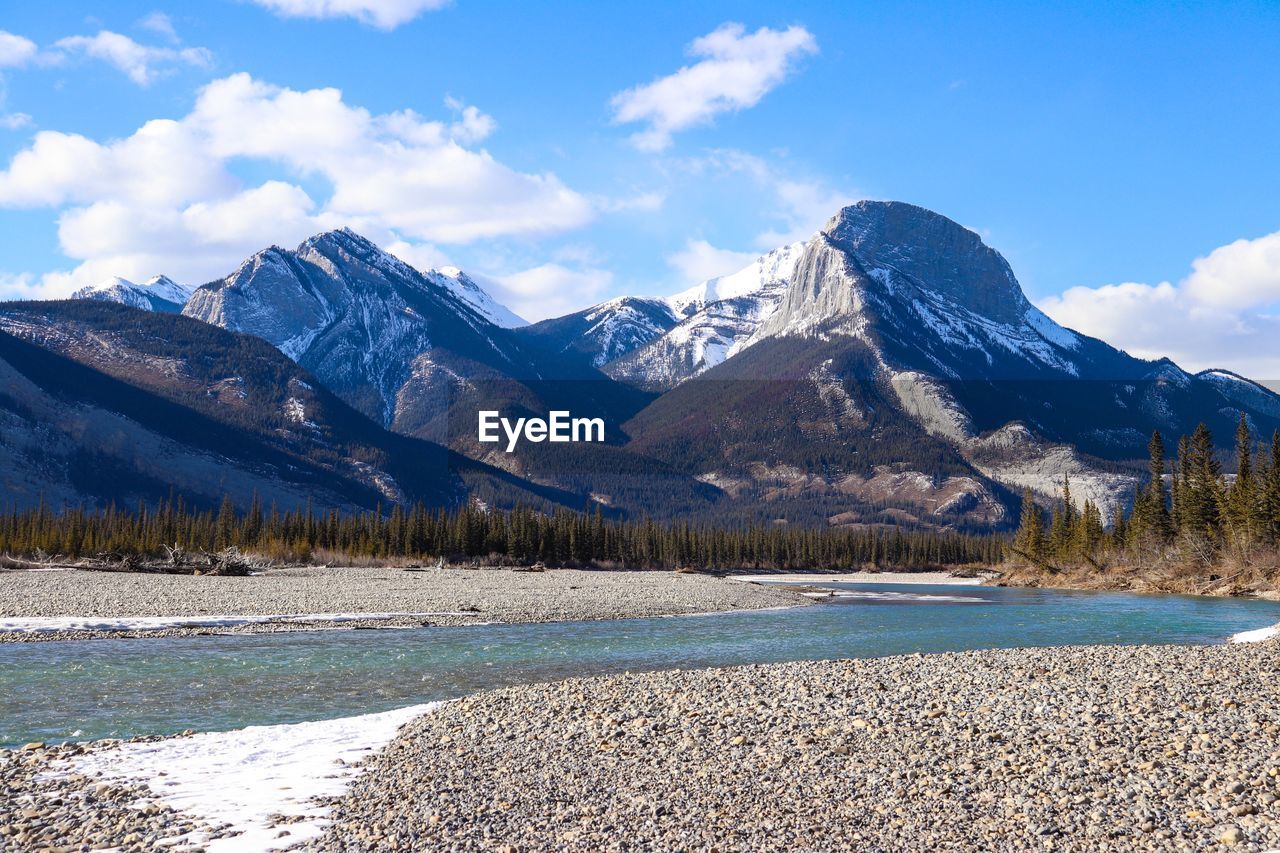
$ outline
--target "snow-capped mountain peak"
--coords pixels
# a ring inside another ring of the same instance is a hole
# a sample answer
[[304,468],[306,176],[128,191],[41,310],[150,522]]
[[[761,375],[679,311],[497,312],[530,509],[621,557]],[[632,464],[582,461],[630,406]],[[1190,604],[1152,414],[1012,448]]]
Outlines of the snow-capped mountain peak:
[[99,284],[85,287],[74,292],[70,298],[114,302],[145,310],[179,313],[193,289],[176,283],[166,276],[157,275],[140,284],[118,276],[114,276]]
[[756,259],[753,263],[736,272],[707,280],[667,298],[667,302],[679,316],[690,316],[713,302],[747,296],[756,296],[779,285],[784,286],[789,281],[797,259],[806,245],[805,241],[799,241],[773,250]]
[[429,270],[423,273],[452,292],[456,296],[466,302],[489,321],[502,328],[516,328],[528,325],[527,321],[493,298],[491,294],[482,286],[456,266],[446,266],[433,270]]
[[653,388],[671,387],[716,366],[736,353],[776,309],[787,290],[796,264],[807,244],[802,240],[768,252],[737,272],[710,279],[664,300],[680,322],[660,337],[614,361],[605,368],[606,372],[618,379]]

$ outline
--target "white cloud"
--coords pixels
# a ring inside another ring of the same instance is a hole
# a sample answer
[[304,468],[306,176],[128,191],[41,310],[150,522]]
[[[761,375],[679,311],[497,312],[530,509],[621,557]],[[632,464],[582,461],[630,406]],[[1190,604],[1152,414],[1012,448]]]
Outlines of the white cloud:
[[251,0],[257,4],[282,17],[293,18],[328,18],[351,17],[363,23],[383,29],[390,30],[417,17],[423,13],[441,8],[448,4],[449,0]]
[[1226,308],[1247,308],[1280,300],[1280,231],[1254,240],[1241,239],[1216,249],[1207,256],[1193,261],[1193,273],[1184,284],[1187,293],[1201,303]]
[[699,239],[690,239],[682,249],[665,257],[668,265],[678,271],[683,281],[696,283],[737,271],[746,267],[758,257],[758,253],[750,252],[739,252],[715,247],[705,240]]
[[748,35],[741,24],[727,23],[690,43],[686,53],[702,61],[683,67],[672,74],[616,94],[611,100],[615,123],[645,122],[649,128],[633,135],[632,140],[641,150],[660,151],[670,146],[673,133],[695,126],[709,124],[717,114],[751,108],[791,73],[800,57],[817,52],[816,40],[804,27],[795,26],[776,31],[765,26]]
[[[551,174],[528,174],[508,168],[485,151],[465,147],[463,141],[490,132],[495,124],[478,110],[453,102],[458,121],[429,121],[409,111],[378,115],[347,103],[338,89],[290,90],[236,74],[203,87],[191,112],[180,119],[153,119],[124,139],[99,141],[77,134],[43,131],[0,172],[0,208],[51,208],[58,211],[58,235],[63,253],[81,263],[71,272],[48,276],[44,284],[62,293],[111,275],[144,278],[162,272],[187,283],[201,283],[225,274],[248,254],[272,242],[287,246],[326,228],[348,225],[385,245],[419,246],[422,258],[436,251],[433,244],[456,244],[483,238],[540,235],[579,227],[595,216],[592,204]],[[251,163],[264,180],[248,187],[236,176],[239,163]],[[527,286],[538,278],[532,271],[514,283]]]
[[492,117],[483,113],[477,108],[450,96],[445,98],[445,105],[459,116],[450,126],[450,136],[463,144],[479,142],[491,135],[497,127],[496,122]]
[[138,20],[137,26],[160,35],[175,45],[181,41],[175,29],[170,16],[163,12],[155,11]]
[[[454,265],[449,255],[438,247],[428,243],[414,243],[402,240],[393,240],[380,243],[387,251],[406,263],[421,271],[426,271]],[[378,242],[370,233],[360,231],[365,235]]]
[[124,73],[138,85],[147,86],[164,73],[179,65],[206,67],[212,65],[212,55],[207,49],[199,47],[159,47],[143,45],[124,35],[104,30],[92,36],[72,36],[58,40],[54,45],[54,50],[64,55],[80,55],[106,62]]
[[0,29],[0,68],[16,68],[24,66],[36,57],[38,50],[36,43],[24,37],[5,31]]
[[1169,357],[1188,369],[1226,368],[1262,381],[1280,379],[1280,353],[1274,344],[1280,337],[1280,318],[1271,311],[1280,300],[1280,231],[1257,239],[1236,241],[1192,262],[1192,272],[1178,284],[1123,283],[1092,288],[1081,286],[1037,301],[1039,307],[1059,322],[1145,358]]
[[563,315],[599,301],[613,279],[612,272],[603,269],[584,267],[571,267],[556,263],[547,263],[529,269],[507,274],[474,274],[468,271],[493,297],[520,316],[532,322]]
[[0,114],[0,128],[11,130],[17,130],[28,126],[32,124],[32,119],[30,115],[23,113],[9,113],[5,114]]

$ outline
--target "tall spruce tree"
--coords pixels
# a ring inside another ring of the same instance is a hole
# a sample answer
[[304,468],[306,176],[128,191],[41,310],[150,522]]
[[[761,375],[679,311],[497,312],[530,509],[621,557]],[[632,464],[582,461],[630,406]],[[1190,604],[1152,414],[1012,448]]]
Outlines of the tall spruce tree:
[[1153,432],[1148,448],[1150,456],[1149,467],[1150,482],[1147,489],[1147,499],[1144,506],[1147,516],[1144,520],[1144,525],[1150,534],[1160,542],[1166,542],[1172,537],[1173,531],[1169,507],[1168,493],[1164,482],[1165,466],[1165,449],[1162,436],[1158,430]]
[[1201,421],[1191,437],[1188,448],[1188,456],[1184,475],[1186,479],[1182,486],[1185,507],[1182,522],[1182,533],[1194,536],[1216,545],[1221,539],[1222,472],[1220,464],[1215,456],[1212,435],[1207,426]]
[[1257,491],[1253,468],[1253,442],[1246,415],[1241,413],[1236,433],[1236,474],[1225,494],[1224,513],[1229,538],[1234,546],[1247,551],[1254,540],[1254,527],[1258,517],[1256,505]]
[[1015,537],[1015,549],[1028,559],[1037,562],[1045,560],[1045,535],[1043,515],[1041,509],[1034,501],[1030,488],[1023,490],[1020,524]]

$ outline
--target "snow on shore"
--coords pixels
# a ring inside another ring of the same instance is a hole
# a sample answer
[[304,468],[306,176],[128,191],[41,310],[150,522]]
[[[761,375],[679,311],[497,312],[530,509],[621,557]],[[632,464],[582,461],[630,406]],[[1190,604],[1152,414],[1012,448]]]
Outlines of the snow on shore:
[[752,583],[820,584],[827,583],[872,583],[902,585],[911,584],[942,585],[983,585],[985,577],[966,578],[956,577],[944,572],[847,572],[843,573],[804,573],[748,574],[728,576],[730,580]]
[[970,596],[959,596],[882,591],[854,591],[835,589],[832,590],[800,593],[807,597],[818,599],[836,598],[899,603],[985,603],[983,599]]
[[1264,628],[1241,632],[1230,637],[1229,643],[1238,643],[1261,642],[1274,638],[1280,637],[1280,625],[1277,625]]
[[388,620],[399,618],[454,617],[477,616],[475,612],[438,611],[434,612],[389,612],[369,613],[363,612],[296,614],[194,616],[140,616],[118,617],[74,616],[46,617],[0,617],[0,632],[44,633],[73,630],[104,631],[159,630],[181,628],[226,627],[275,622],[329,622],[333,623]]
[[[314,798],[340,795],[358,773],[352,764],[389,743],[402,725],[443,705],[436,702],[382,712],[328,720],[247,728],[144,743],[126,743],[115,749],[87,754],[76,762],[71,771],[149,786],[159,802],[216,827],[228,824],[241,833],[233,837],[200,842],[210,851],[264,851],[284,847],[321,835],[327,824],[327,808],[316,804]],[[276,814],[290,819],[273,827]]]

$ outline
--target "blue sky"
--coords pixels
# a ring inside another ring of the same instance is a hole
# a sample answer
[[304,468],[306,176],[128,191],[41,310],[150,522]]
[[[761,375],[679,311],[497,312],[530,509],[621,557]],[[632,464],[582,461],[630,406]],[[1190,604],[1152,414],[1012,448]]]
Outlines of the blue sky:
[[0,297],[51,296],[115,273],[138,279],[162,272],[193,284],[225,274],[256,247],[292,243],[320,228],[348,223],[423,267],[452,263],[478,275],[515,309],[534,320],[624,293],[670,293],[814,230],[843,203],[862,197],[901,199],[935,209],[974,229],[1009,259],[1031,297],[1057,318],[1144,355],[1167,353],[1196,368],[1219,364],[1256,375],[1280,376],[1273,315],[1280,296],[1280,91],[1280,3],[862,4],[849,3],[543,4],[414,0],[248,0],[220,2],[5,3],[0,8]]

